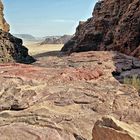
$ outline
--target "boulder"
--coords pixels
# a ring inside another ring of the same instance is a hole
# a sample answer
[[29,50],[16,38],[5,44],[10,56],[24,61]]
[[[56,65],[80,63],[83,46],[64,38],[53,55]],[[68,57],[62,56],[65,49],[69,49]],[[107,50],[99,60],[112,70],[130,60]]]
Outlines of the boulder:
[[117,120],[113,117],[108,116],[104,117],[96,122],[94,127],[93,130],[93,140],[140,140],[140,125],[132,124],[128,124]]

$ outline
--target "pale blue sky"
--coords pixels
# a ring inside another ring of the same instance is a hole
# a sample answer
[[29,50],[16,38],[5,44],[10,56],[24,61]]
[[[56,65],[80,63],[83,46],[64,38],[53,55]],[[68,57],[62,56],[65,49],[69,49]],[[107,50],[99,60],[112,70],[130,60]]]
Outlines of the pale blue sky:
[[57,35],[69,34],[73,34],[77,25],[80,20],[85,20],[90,17],[91,17],[94,5],[96,0],[3,0],[3,1],[5,5],[5,17],[7,21],[11,26],[11,32],[14,33],[24,33],[31,34],[35,36]]

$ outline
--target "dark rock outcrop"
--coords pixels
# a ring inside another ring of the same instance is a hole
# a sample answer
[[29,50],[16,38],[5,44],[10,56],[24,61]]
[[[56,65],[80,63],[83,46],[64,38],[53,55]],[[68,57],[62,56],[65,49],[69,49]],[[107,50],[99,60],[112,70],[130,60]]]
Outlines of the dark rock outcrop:
[[9,33],[10,27],[9,25],[4,18],[3,10],[4,8],[1,0],[0,1],[0,63],[11,62],[27,63],[31,63],[35,61],[35,59],[33,57],[29,56],[28,51],[28,49],[22,45],[23,43],[21,39],[15,37]]
[[29,56],[28,51],[28,49],[22,45],[22,40],[13,36],[9,33],[5,32],[1,30],[0,31],[0,63],[11,62],[26,63],[31,63],[35,61],[35,59],[33,57]]
[[71,35],[63,35],[65,36],[56,37],[52,37],[54,38],[50,37],[46,38],[45,41],[42,42],[41,45],[48,44],[64,44],[68,42],[72,37]]
[[77,28],[75,36],[67,43],[66,43],[62,49],[62,51],[67,52],[77,52],[86,51],[113,50],[121,52],[126,54],[131,55],[138,57],[140,57],[140,26],[140,1],[138,0],[103,0],[96,3],[93,13],[93,17],[89,19],[85,22],[80,22],[79,26]]

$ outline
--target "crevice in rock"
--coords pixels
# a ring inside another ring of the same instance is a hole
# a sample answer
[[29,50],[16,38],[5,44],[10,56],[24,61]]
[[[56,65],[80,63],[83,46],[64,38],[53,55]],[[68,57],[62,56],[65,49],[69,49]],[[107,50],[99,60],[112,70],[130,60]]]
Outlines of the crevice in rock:
[[11,111],[22,111],[28,108],[25,108],[19,107],[19,105],[14,104],[16,105],[11,105],[10,110]]
[[76,140],[88,140],[79,135],[75,133],[73,134]]

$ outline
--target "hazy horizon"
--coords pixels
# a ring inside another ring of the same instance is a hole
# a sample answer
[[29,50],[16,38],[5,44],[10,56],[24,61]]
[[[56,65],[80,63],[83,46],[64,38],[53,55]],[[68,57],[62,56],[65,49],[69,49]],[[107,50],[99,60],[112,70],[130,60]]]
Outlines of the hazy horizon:
[[75,33],[75,30],[79,22],[79,21],[83,21],[88,19],[88,18],[92,16],[92,13],[94,5],[97,0],[58,0],[41,0],[41,2],[38,0],[17,0],[11,1],[7,0],[3,0],[3,1],[5,8],[4,12],[6,20],[10,25],[10,32],[13,34],[30,34],[37,37],[49,36],[60,35],[68,34],[71,35]]

